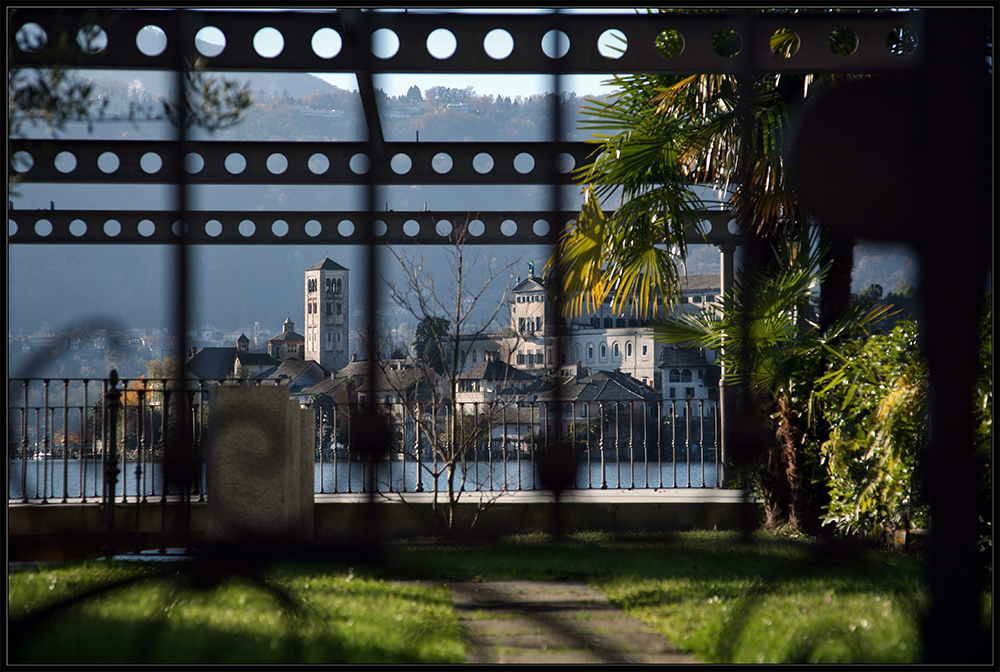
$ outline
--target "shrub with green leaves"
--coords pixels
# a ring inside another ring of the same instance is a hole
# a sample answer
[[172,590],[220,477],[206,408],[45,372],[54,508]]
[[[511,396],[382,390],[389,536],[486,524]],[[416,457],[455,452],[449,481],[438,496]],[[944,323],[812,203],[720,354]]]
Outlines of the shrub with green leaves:
[[888,530],[926,524],[927,506],[920,500],[916,470],[920,451],[926,439],[928,419],[926,405],[927,367],[918,350],[916,324],[904,321],[886,334],[847,341],[839,347],[814,401],[816,411],[830,428],[830,436],[818,446],[821,463],[825,469],[830,500],[824,521],[835,524],[840,532],[879,535]]

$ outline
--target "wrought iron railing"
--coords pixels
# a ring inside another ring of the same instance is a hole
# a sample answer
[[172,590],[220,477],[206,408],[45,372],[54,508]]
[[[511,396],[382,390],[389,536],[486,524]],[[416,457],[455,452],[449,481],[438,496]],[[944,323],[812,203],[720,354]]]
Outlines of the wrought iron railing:
[[[360,410],[356,403],[306,402],[315,410],[315,494],[365,493],[371,482],[378,492],[430,492],[441,488],[449,470],[454,468],[463,490],[501,492],[544,489],[537,479],[537,449],[555,439],[555,422],[564,423],[559,435],[572,446],[577,466],[575,489],[725,488],[718,402],[710,399],[662,400],[582,402],[567,410],[551,402],[384,403],[377,406],[389,424],[392,443],[369,480],[369,463],[357,455],[352,422]],[[190,419],[195,444],[201,451],[207,434],[209,391],[218,384],[274,385],[274,379],[247,382],[122,379],[114,387],[108,379],[25,379],[9,381],[8,424],[8,502],[105,504],[109,495],[122,504],[156,502],[183,494],[165,482],[163,466],[180,414]],[[202,477],[191,482],[191,494],[205,501],[207,456],[200,452]],[[114,423],[108,417],[117,391]],[[460,419],[457,432],[451,433],[456,413]]]

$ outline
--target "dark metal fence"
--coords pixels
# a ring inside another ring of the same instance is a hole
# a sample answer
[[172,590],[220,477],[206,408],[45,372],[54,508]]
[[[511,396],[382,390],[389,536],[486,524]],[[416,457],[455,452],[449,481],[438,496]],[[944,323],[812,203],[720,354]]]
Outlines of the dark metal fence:
[[[544,489],[537,479],[537,449],[555,439],[554,421],[564,423],[560,436],[572,446],[577,468],[575,489],[725,488],[720,440],[719,404],[711,399],[582,402],[562,409],[553,402],[415,404],[391,403],[377,406],[390,427],[391,445],[369,481],[367,461],[357,456],[352,420],[360,413],[357,403],[311,403],[315,413],[315,494],[365,493],[371,482],[377,492],[426,492],[441,488],[448,469],[455,468],[466,491],[507,492]],[[142,378],[120,380],[114,388],[107,379],[26,379],[9,381],[8,424],[8,501],[40,504],[69,502],[105,504],[110,496],[122,504],[156,502],[183,494],[166,484],[163,471],[164,451],[182,416],[190,419],[203,477],[192,481],[190,494],[204,502],[209,459],[202,450],[208,430],[209,391],[221,382]],[[109,416],[115,391],[118,395],[113,424]],[[453,413],[459,415],[459,432],[452,434]],[[277,381],[260,380],[250,384],[273,384]]]

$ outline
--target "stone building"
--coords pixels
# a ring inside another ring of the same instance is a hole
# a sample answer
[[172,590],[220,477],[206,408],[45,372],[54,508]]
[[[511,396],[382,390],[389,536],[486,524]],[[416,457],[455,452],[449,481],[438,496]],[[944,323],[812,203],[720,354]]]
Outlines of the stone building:
[[328,258],[305,270],[305,314],[304,359],[314,361],[328,371],[336,371],[345,367],[349,362],[349,270]]

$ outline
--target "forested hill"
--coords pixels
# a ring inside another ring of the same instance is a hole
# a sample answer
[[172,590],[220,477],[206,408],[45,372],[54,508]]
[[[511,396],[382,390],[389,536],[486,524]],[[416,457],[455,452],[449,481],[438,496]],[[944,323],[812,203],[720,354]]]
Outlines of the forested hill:
[[[54,326],[84,320],[95,313],[126,317],[131,327],[169,326],[169,249],[158,246],[77,246],[23,245],[9,248],[8,324],[11,331],[31,333],[46,323]],[[301,272],[327,255],[352,269],[362,270],[363,251],[320,238],[310,246],[204,246],[196,251],[195,320],[235,329],[258,321],[277,326],[289,315],[296,323],[302,321]],[[540,95],[507,97],[482,95],[471,88],[432,87],[424,91],[414,86],[404,95],[392,97],[376,92],[386,139],[396,141],[456,141],[545,141],[556,97]],[[359,95],[307,74],[267,75],[252,73],[239,76],[248,80],[254,103],[237,126],[214,134],[220,140],[291,142],[302,141],[362,141],[367,138]],[[330,185],[200,186],[191,188],[190,208],[201,210],[349,210],[364,206],[349,189]],[[430,187],[417,185],[380,188],[385,207],[400,210],[463,210],[545,209],[549,202],[546,186]],[[160,210],[173,208],[172,189],[145,185],[19,185],[11,190],[10,200],[16,208]],[[155,111],[174,82],[166,76],[159,82],[131,73],[112,78],[101,71],[94,95],[116,103],[106,109],[126,110],[132,105]],[[890,292],[899,280],[916,285],[915,264],[903,255],[882,249],[871,255],[859,246],[855,290],[877,282]],[[139,121],[141,114],[134,120],[98,121],[89,132],[85,127],[69,130],[64,137],[167,139],[175,136],[168,124]],[[494,251],[500,264],[520,259],[512,274],[523,273],[529,260],[540,268],[549,252],[539,247],[498,246]],[[583,96],[563,93],[559,109],[563,110],[565,139],[585,141],[587,132],[578,129]],[[718,271],[718,250],[701,244],[690,248],[687,272],[706,273]],[[450,268],[437,249],[428,249],[428,267],[444,274]],[[362,282],[351,283],[352,306],[365,306]],[[580,190],[569,189],[564,201],[571,209]],[[59,268],[60,273],[39,273],[44,268]]]

